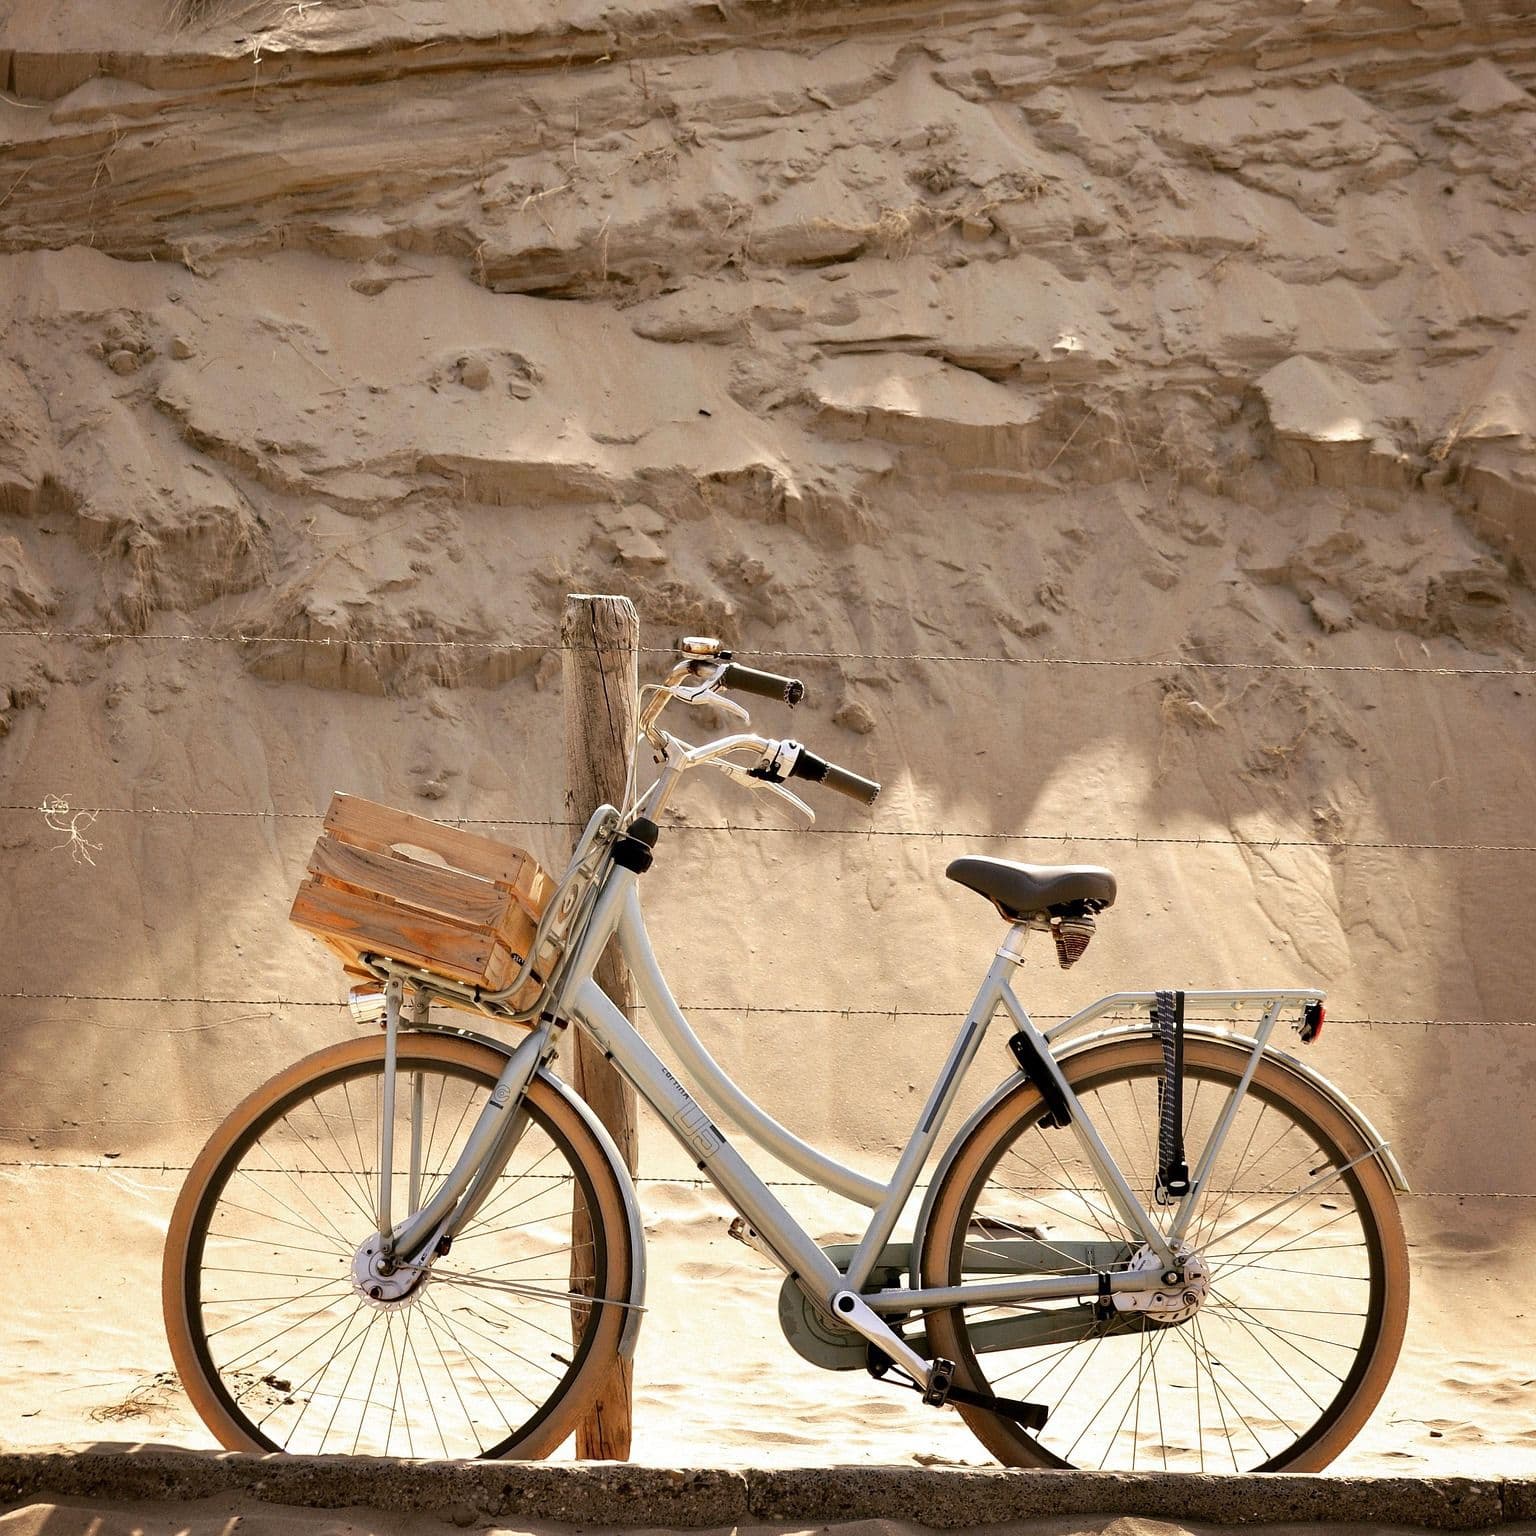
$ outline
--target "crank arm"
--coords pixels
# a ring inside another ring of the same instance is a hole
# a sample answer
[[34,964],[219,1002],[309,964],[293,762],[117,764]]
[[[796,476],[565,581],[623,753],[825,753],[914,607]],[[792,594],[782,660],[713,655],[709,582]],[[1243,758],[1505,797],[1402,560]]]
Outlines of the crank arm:
[[860,1335],[871,1345],[907,1373],[923,1392],[929,1391],[933,1368],[854,1291],[843,1290],[834,1293],[830,1299],[830,1312],[837,1321]]
[[943,1360],[926,1361],[853,1291],[839,1291],[831,1299],[832,1314],[846,1326],[864,1336],[873,1347],[905,1372],[926,1402],[938,1407],[951,1402],[982,1408],[1018,1422],[1023,1428],[1037,1430],[1045,1426],[1049,1411],[1045,1406],[973,1392],[952,1383],[953,1363]]

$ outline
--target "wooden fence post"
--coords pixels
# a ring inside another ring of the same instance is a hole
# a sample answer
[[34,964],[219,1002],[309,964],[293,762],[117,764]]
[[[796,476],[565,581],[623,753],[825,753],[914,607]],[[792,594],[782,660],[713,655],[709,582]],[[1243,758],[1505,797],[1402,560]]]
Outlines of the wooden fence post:
[[[623,805],[638,718],[637,687],[638,617],[629,599],[617,596],[566,595],[561,623],[567,778],[567,810],[579,830],[600,803]],[[584,1035],[577,1034],[571,1082],[610,1132],[632,1175],[638,1170],[635,1093]],[[576,1453],[581,1459],[628,1460],[631,1447],[632,1411],[632,1366],[622,1359],[577,1430]],[[598,983],[627,1017],[634,1018],[634,983],[613,941],[594,972]],[[573,1232],[573,1262],[580,1235]]]

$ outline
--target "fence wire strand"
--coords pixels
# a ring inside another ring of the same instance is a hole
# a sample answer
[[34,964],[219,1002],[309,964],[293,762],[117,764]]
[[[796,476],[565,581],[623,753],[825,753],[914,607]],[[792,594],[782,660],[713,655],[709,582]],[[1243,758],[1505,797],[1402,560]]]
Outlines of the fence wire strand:
[[[680,822],[667,825],[668,832],[762,835],[788,835],[917,841],[1082,843],[1139,846],[1232,847],[1257,851],[1295,849],[1514,854],[1536,854],[1536,843],[1470,843],[1397,840],[1287,838],[1283,837],[1081,832],[1012,832],[964,829],[839,828]],[[91,806],[60,800],[58,809],[82,816],[147,816],[239,820],[323,821],[324,813],[269,809],[224,809],[148,806]],[[574,829],[580,824],[564,818],[438,817],[443,824],[457,826]],[[15,802],[0,804],[0,812],[12,814],[43,814],[42,805]]]
[[[237,1007],[252,1009],[300,1008],[346,1009],[346,999],[320,999],[229,997],[186,994],[107,994],[13,990],[0,992],[0,1000],[124,1005]],[[799,1016],[828,1018],[917,1019],[956,1019],[963,1016],[964,1008],[842,1007],[831,1005],[751,1003],[679,1003],[684,1014]],[[1503,1019],[1499,1020],[1351,1017],[1328,1015],[1330,1026],[1453,1028],[1534,1028],[1536,1020]],[[1252,1023],[1251,1017],[1200,1015],[1208,1022]],[[1039,1022],[1060,1023],[1071,1015],[1052,1013],[1031,1014]],[[1134,1018],[1135,1010],[1127,1008],[1113,1017]]]
[[[738,654],[762,660],[851,661],[914,664],[969,664],[999,666],[1157,669],[1178,668],[1212,671],[1387,674],[1440,677],[1536,677],[1536,667],[1467,667],[1391,664],[1208,659],[1181,657],[1098,657],[1016,656],[982,653],[748,649]],[[410,637],[322,637],[234,631],[218,633],[22,628],[0,630],[0,637],[101,644],[134,643],[269,645],[312,647],[322,649],[403,649],[502,652],[555,652],[586,647],[569,647],[557,639],[470,640]],[[675,647],[640,646],[639,654],[675,657]]]
[[[190,1171],[190,1165],[165,1163],[153,1164],[127,1162],[104,1155],[101,1160],[92,1162],[37,1159],[0,1159],[0,1170],[18,1173],[52,1171],[110,1173],[125,1172],[183,1176]],[[1536,1200],[1536,1192],[1520,1192],[1433,1190],[1398,1192],[1398,1200],[1424,1200],[1437,1199]],[[711,1181],[699,1178],[652,1175],[632,1175],[636,1185],[714,1189]],[[764,1179],[765,1186],[774,1189],[825,1189],[811,1180]],[[915,1191],[927,1190],[928,1184],[921,1181],[914,1186]]]

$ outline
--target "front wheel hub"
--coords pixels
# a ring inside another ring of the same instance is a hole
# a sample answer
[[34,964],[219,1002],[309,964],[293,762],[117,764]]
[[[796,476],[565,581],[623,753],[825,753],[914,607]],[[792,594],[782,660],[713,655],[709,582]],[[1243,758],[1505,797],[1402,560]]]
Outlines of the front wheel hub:
[[423,1267],[399,1264],[382,1256],[380,1238],[375,1233],[355,1253],[351,1269],[351,1285],[358,1297],[373,1307],[388,1310],[410,1305],[421,1293],[429,1272]]

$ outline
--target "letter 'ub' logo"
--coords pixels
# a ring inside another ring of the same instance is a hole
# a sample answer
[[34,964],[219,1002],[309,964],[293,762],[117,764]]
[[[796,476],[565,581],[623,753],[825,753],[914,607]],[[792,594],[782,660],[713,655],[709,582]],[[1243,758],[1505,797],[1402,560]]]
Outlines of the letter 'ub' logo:
[[723,1139],[703,1111],[695,1105],[690,1105],[672,1116],[673,1122],[679,1129],[687,1143],[703,1156],[709,1156],[719,1149]]

